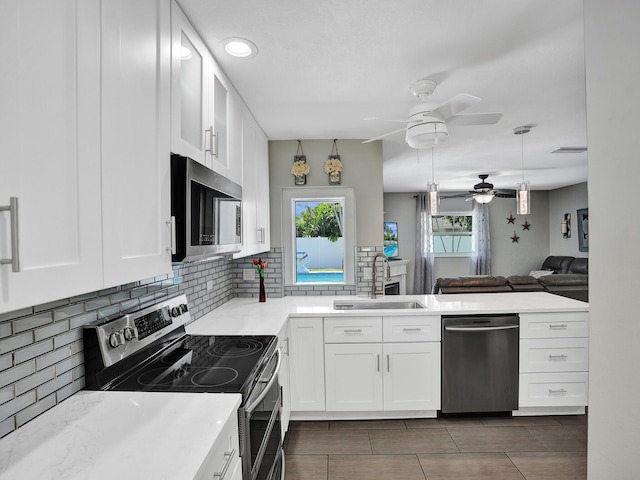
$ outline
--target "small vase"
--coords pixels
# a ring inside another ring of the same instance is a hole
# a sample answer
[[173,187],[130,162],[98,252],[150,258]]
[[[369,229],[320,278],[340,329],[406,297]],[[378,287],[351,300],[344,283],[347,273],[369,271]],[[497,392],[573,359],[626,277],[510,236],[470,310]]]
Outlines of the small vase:
[[260,277],[259,280],[260,280],[259,285],[260,286],[259,293],[259,302],[265,302],[266,300],[265,288],[264,283],[264,277]]

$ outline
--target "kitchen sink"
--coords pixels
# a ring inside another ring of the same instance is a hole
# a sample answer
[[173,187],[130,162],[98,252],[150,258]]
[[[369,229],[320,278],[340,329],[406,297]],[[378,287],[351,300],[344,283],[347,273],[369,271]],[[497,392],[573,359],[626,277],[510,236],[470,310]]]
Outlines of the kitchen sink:
[[399,309],[403,310],[410,309],[427,309],[424,305],[416,301],[379,301],[372,300],[368,301],[334,301],[333,308],[335,310],[384,310]]

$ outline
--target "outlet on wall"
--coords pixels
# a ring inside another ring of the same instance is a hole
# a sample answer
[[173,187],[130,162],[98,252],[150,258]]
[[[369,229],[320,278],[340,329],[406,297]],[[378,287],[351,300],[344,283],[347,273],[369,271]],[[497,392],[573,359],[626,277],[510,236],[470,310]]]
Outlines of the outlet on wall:
[[243,269],[243,280],[255,280],[255,269],[249,268],[251,269]]

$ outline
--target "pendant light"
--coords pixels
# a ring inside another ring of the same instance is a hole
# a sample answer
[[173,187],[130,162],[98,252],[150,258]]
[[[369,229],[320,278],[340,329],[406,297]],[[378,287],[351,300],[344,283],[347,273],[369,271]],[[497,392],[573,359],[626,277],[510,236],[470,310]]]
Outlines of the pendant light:
[[523,135],[531,131],[532,126],[523,126],[514,128],[514,135],[521,135],[521,149],[522,171],[522,182],[517,184],[516,195],[516,213],[519,215],[526,215],[530,214],[530,193],[529,182],[526,182],[524,178],[524,146]]
[[439,205],[440,201],[438,185],[435,181],[434,170],[433,146],[431,149],[431,178],[432,182],[428,184],[427,191],[429,202],[429,210],[431,214],[439,214]]

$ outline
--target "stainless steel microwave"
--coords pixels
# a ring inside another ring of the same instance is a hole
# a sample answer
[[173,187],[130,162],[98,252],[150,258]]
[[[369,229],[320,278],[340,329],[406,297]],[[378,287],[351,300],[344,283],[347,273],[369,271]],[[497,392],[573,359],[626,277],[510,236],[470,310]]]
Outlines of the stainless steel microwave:
[[175,231],[174,250],[172,261],[176,262],[189,261],[238,252],[242,246],[242,187],[194,160],[180,155],[171,154],[171,212]]

